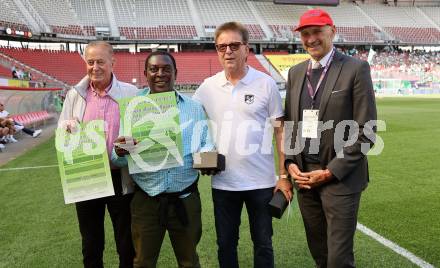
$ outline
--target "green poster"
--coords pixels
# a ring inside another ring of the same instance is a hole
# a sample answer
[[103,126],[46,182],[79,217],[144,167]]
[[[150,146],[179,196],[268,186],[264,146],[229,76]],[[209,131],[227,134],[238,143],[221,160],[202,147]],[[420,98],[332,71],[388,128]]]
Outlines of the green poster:
[[62,128],[56,129],[56,145],[59,168],[64,197],[66,204],[99,198],[114,195],[114,192],[106,147],[104,124],[104,120],[96,120],[81,124],[77,124],[77,129],[71,133]]
[[130,154],[128,157],[128,165],[130,174],[145,172],[153,172],[159,170],[183,165],[182,142],[179,115],[179,111],[177,105],[175,92],[165,92],[140,96],[118,100],[119,104],[122,131],[121,135],[127,137],[133,137],[138,143],[136,146],[126,147]]

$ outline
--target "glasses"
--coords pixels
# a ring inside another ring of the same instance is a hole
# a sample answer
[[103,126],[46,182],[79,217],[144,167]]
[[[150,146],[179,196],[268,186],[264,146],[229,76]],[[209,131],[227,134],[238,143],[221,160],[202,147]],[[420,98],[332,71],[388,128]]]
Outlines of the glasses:
[[245,45],[241,42],[232,42],[234,43],[226,44],[216,44],[215,46],[217,50],[217,51],[222,52],[226,52],[227,48],[228,47],[229,47],[231,51],[237,51],[240,47],[241,45]]

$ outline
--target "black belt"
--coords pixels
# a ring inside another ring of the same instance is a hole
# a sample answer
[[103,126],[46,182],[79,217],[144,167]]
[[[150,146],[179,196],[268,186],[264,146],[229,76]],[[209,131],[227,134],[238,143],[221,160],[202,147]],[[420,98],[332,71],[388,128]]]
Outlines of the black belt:
[[136,189],[140,190],[150,197],[159,201],[159,224],[164,227],[166,227],[168,220],[168,210],[170,205],[174,206],[177,217],[183,226],[187,226],[188,222],[188,218],[186,209],[180,196],[190,193],[198,192],[198,177],[192,184],[183,190],[179,192],[167,193],[162,193],[158,195],[154,196],[150,196],[142,190],[137,186]]

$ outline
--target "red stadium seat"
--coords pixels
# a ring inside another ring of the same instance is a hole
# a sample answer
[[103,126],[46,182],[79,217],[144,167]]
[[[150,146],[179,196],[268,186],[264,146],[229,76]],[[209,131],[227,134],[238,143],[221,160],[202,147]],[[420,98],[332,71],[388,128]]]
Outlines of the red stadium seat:
[[395,37],[395,39],[401,42],[417,44],[433,44],[438,45],[440,38],[440,31],[435,28],[430,28],[396,27],[385,27],[385,30]]
[[26,126],[34,125],[42,123],[44,123],[48,120],[53,118],[52,114],[51,116],[47,111],[37,111],[35,112],[30,112],[22,114],[16,114],[11,116],[12,119]]

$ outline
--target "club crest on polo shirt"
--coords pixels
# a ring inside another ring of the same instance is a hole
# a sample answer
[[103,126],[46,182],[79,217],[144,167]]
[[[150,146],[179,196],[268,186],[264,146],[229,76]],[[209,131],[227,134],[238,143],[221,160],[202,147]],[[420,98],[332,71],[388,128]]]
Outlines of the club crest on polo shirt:
[[254,102],[255,96],[251,94],[246,94],[244,97],[244,99],[245,103],[250,104],[252,104]]

